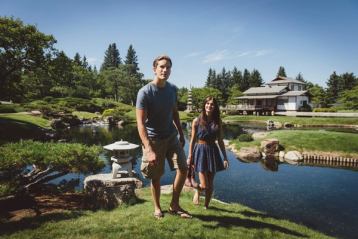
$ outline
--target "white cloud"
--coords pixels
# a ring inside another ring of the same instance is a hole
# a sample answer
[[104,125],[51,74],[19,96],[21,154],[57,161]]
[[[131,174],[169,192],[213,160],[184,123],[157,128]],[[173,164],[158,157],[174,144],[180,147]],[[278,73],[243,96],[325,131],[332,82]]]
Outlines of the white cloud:
[[226,49],[222,50],[218,50],[205,56],[202,62],[205,63],[210,63],[217,62],[225,60],[230,60],[239,58],[244,57],[258,57],[267,55],[272,53],[274,51],[267,49],[250,51],[238,52],[232,52]]
[[225,49],[223,50],[216,51],[212,53],[205,56],[203,60],[203,63],[211,63],[221,61],[227,59],[229,54],[228,52],[229,51]]
[[201,55],[205,53],[201,51],[202,52],[192,52],[186,55],[185,57],[187,58],[196,57]]

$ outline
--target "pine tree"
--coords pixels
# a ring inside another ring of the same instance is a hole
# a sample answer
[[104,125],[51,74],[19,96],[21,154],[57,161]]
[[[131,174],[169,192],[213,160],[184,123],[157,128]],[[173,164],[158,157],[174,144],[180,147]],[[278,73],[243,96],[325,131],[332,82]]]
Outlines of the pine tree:
[[301,73],[301,72],[296,76],[296,80],[303,82],[305,82],[305,81]]
[[286,69],[282,66],[280,66],[277,74],[277,77],[281,76],[282,77],[287,77],[285,70]]
[[131,44],[128,49],[125,61],[125,63],[130,69],[131,74],[136,74],[139,70],[138,65],[138,61],[137,57],[136,52]]
[[81,65],[81,58],[79,53],[76,53],[74,57],[74,63],[78,64],[76,65]]
[[214,87],[214,84],[216,80],[216,71],[211,68],[209,68],[209,70],[207,78],[205,85],[207,87]]
[[86,69],[88,69],[88,65],[90,64],[88,64],[86,56],[83,56],[83,58],[81,62],[81,66]]
[[239,87],[240,87],[242,81],[243,75],[242,77],[242,72],[237,69],[237,67],[233,67],[235,68],[233,69],[231,74],[232,78],[233,85]]
[[240,91],[243,92],[250,88],[250,73],[245,67],[242,80],[240,87]]
[[341,82],[340,76],[337,75],[335,71],[330,75],[330,77],[327,82],[327,94],[329,98],[329,103],[331,103],[335,102],[338,97],[338,93],[340,92],[340,80]]
[[261,75],[258,70],[254,69],[251,74],[250,77],[250,87],[259,87],[263,85],[263,80],[261,76]]
[[121,63],[121,60],[120,55],[115,43],[111,43],[105,53],[104,61],[101,67],[101,71],[102,71],[111,67],[118,68],[118,67]]

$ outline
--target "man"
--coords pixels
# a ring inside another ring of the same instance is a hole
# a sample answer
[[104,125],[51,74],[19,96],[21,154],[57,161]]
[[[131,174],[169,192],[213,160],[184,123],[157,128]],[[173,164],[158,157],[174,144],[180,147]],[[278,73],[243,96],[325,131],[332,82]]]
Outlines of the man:
[[[171,170],[176,170],[176,174],[173,186],[173,194],[169,209],[169,213],[177,215],[184,218],[191,218],[191,215],[180,207],[179,202],[180,193],[183,187],[187,172],[186,160],[183,148],[185,141],[180,122],[177,106],[177,87],[167,81],[171,73],[172,61],[168,56],[163,55],[156,58],[153,63],[153,69],[155,76],[152,81],[140,89],[137,96],[136,109],[137,126],[143,146],[143,154],[141,170],[144,177],[151,179],[151,189],[154,206],[154,217],[161,219],[164,215],[160,205],[160,181],[161,177],[164,173],[165,159],[167,158]],[[177,137],[179,132],[179,142]]]

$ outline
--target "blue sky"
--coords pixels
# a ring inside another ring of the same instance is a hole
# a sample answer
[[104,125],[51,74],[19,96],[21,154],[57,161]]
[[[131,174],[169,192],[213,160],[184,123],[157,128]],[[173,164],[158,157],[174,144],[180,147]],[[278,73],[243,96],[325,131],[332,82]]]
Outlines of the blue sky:
[[116,1],[104,0],[100,1],[50,0],[1,0],[0,16],[13,16],[22,20],[27,24],[35,24],[41,32],[52,35],[57,39],[56,48],[64,51],[71,59],[77,51],[81,56],[85,55],[91,64],[100,67],[109,44],[115,42],[123,59],[126,55],[128,47],[132,44],[138,55],[139,66],[146,79],[152,78],[152,61],[157,55],[164,54],[171,56],[173,63],[172,74],[170,80],[179,87],[204,87],[209,68],[215,69],[219,73],[223,67],[231,71],[235,66],[242,71],[246,68],[251,71],[255,69],[259,70],[265,82],[269,82],[276,76],[279,66],[284,66],[288,76],[295,78],[300,71],[306,80],[325,86],[328,78],[335,71],[339,74],[352,71],[357,76],[358,62],[358,1],[354,0],[237,0],[205,1],[201,0],[161,1]]

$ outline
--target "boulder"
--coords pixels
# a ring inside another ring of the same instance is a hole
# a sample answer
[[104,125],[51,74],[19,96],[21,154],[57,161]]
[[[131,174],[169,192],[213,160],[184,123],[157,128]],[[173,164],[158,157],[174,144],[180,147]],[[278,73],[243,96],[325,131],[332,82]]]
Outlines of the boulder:
[[242,147],[237,153],[238,158],[243,161],[246,162],[256,162],[260,160],[261,156],[261,154],[258,148],[254,147]]
[[279,143],[278,139],[274,139],[274,138],[272,139],[266,139],[262,141],[261,142],[260,150],[267,155],[274,155],[279,148]]
[[285,154],[284,158],[286,161],[295,162],[302,161],[303,159],[303,157],[301,153],[297,151],[289,151]]
[[102,208],[107,209],[111,209],[116,207],[124,203],[127,204],[131,204],[135,203],[137,199],[135,193],[135,189],[142,187],[142,182],[137,178],[133,177],[121,178],[117,178],[113,179],[111,174],[97,174],[86,177],[84,181],[84,187],[86,195],[87,201],[92,208],[95,209]]

